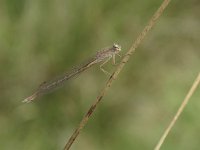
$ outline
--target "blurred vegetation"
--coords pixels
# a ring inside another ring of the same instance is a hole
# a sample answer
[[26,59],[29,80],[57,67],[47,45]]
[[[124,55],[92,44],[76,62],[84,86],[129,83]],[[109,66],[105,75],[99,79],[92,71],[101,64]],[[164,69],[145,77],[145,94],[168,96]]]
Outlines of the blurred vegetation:
[[[115,42],[121,45],[124,53],[130,46],[133,41],[143,28],[162,1],[116,0],[58,0],[54,1],[46,0],[0,0],[0,150],[6,150],[14,149],[19,150],[55,150],[62,149],[68,139],[108,78],[105,74],[100,71],[98,66],[92,68],[60,89],[43,97],[31,104],[21,104],[22,100],[33,92],[41,82],[61,74],[75,65],[80,63],[100,49],[111,45]],[[200,68],[200,2],[196,0],[172,1],[157,24],[153,29],[125,67],[109,91],[74,145],[71,149],[84,150],[106,150],[137,149],[144,150],[153,148],[187,92]],[[200,146],[199,139],[200,123],[198,113],[200,109],[200,93],[198,88],[184,112],[168,137],[162,148],[164,150],[174,149],[179,150],[197,150]],[[113,68],[109,63],[106,67],[111,72]]]

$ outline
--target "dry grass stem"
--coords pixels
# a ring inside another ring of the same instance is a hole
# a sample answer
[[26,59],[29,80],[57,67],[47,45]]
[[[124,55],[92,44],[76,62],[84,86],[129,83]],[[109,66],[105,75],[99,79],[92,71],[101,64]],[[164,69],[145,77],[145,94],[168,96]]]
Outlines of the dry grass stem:
[[117,77],[120,72],[123,68],[125,64],[126,63],[127,63],[130,57],[135,51],[135,50],[143,40],[152,27],[154,26],[156,22],[163,12],[167,6],[169,4],[170,0],[164,0],[160,7],[158,9],[143,30],[139,35],[136,40],[128,51],[124,56],[114,72],[111,76],[106,83],[105,87],[103,87],[103,88],[93,104],[92,105],[89,110],[85,115],[79,125],[70,138],[64,148],[64,150],[69,150],[74,141],[75,141],[81,130],[86,124],[91,115],[94,111],[96,107],[110,87],[112,83]]
[[162,145],[168,134],[174,125],[176,121],[179,117],[180,115],[183,111],[185,107],[189,101],[189,100],[198,86],[200,82],[200,71],[197,77],[189,91],[185,98],[181,104],[177,112],[171,121],[169,125],[164,132],[156,146],[154,150],[160,150],[160,148]]

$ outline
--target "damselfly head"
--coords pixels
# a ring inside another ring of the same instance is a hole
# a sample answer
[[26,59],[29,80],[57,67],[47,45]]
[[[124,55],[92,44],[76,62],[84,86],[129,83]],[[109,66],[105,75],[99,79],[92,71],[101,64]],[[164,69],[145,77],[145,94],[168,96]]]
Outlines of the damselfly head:
[[120,52],[121,50],[121,46],[119,46],[119,45],[114,43],[113,46],[113,48],[117,51],[115,52]]

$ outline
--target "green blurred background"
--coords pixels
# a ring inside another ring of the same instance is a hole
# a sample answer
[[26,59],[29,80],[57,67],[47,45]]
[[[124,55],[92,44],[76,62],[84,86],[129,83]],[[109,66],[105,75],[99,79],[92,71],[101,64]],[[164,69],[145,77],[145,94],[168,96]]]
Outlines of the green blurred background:
[[[0,0],[0,150],[58,150],[63,148],[66,142],[92,103],[109,77],[101,72],[98,65],[85,72],[62,88],[40,98],[32,104],[24,104],[20,102],[35,90],[41,82],[52,78],[68,70],[73,66],[82,62],[98,50],[111,45],[115,42],[122,46],[122,55],[126,52],[161,3],[161,0],[142,1],[136,0],[57,0],[53,1],[47,0]],[[72,147],[75,150],[106,150],[137,149],[144,150],[153,148],[171,119],[190,87],[200,68],[200,1],[196,0],[172,1],[157,23],[123,69],[118,78],[114,83]],[[200,146],[200,121],[199,117],[200,105],[200,89],[198,88],[184,112],[168,137],[162,148],[164,150],[198,150]],[[110,63],[105,66],[106,70],[113,71],[113,67]]]

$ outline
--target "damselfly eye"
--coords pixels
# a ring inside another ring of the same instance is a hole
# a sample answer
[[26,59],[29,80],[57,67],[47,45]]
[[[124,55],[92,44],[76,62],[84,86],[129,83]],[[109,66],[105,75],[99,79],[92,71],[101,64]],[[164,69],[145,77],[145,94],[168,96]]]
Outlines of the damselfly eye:
[[119,45],[114,43],[113,47],[118,51],[121,51],[121,46],[119,46]]

